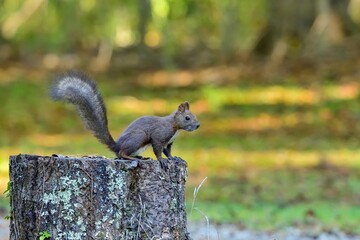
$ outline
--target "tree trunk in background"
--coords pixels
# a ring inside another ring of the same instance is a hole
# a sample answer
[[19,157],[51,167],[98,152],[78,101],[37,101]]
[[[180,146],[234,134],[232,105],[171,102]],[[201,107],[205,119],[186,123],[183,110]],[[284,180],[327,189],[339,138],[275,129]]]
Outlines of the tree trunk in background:
[[239,0],[229,0],[225,2],[222,11],[222,16],[220,24],[220,32],[221,30],[220,39],[220,47],[221,57],[225,60],[233,55],[237,53],[237,42],[240,37],[239,33],[235,27],[238,26],[240,21],[239,16]]
[[147,31],[147,26],[149,22],[151,19],[151,5],[150,0],[139,0],[137,1],[138,7],[138,25],[139,41],[141,49],[146,48],[145,39]]
[[300,54],[313,57],[327,53],[332,50],[334,45],[339,45],[343,43],[346,35],[355,33],[359,31],[359,27],[351,19],[348,12],[349,8],[349,0],[306,0],[302,1],[290,0],[273,0],[268,3],[268,12],[267,23],[259,37],[252,53],[259,55],[268,55],[272,63],[281,63],[287,55]]
[[10,227],[10,240],[39,239],[39,232],[47,232],[51,234],[51,239],[190,239],[187,232],[184,191],[187,174],[187,164],[184,160],[170,161],[167,171],[162,169],[158,161],[146,160],[133,161],[123,160],[112,160],[100,157],[89,158],[53,157],[45,157],[29,155],[10,156],[11,207],[12,211]]
[[331,0],[330,3],[331,7],[336,14],[338,15],[341,20],[345,36],[346,35],[350,35],[360,31],[360,27],[356,22],[355,18],[352,18],[352,16],[351,12],[355,10],[356,9],[359,11],[360,4],[356,6],[350,3],[354,1],[348,0]]
[[331,46],[338,45],[342,43],[344,39],[344,26],[341,17],[332,4],[335,1],[325,0],[317,0],[317,15],[313,25],[309,32],[305,52],[308,56],[310,54],[314,56],[322,54],[328,52]]
[[258,55],[270,55],[271,61],[277,62],[281,62],[288,53],[296,51],[301,47],[305,40],[309,30],[313,23],[316,13],[316,1],[312,0],[296,1],[298,0],[274,0],[268,2],[268,12],[267,23],[259,37],[257,43],[254,48],[253,52]]

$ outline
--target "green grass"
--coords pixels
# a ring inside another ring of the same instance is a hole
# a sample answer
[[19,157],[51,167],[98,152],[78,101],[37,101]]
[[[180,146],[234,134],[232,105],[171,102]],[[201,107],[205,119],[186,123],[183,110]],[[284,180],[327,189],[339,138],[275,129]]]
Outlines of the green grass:
[[258,163],[254,169],[248,167],[247,170],[234,168],[226,174],[221,173],[208,177],[205,183],[198,192],[195,201],[195,207],[202,212],[194,210],[190,215],[194,189],[200,181],[188,184],[186,193],[188,201],[187,206],[190,219],[198,221],[204,219],[203,213],[213,222],[230,222],[239,224],[244,227],[256,230],[272,230],[288,226],[307,227],[318,226],[325,230],[337,228],[353,233],[360,234],[359,224],[360,220],[360,171],[343,167],[339,167],[325,162],[314,166],[277,168],[273,166],[260,167]]
[[312,227],[317,226],[324,230],[329,230],[339,228],[351,233],[360,234],[360,229],[359,225],[360,217],[360,208],[356,206],[325,202],[299,203],[287,206],[279,206],[274,204],[264,203],[260,203],[248,206],[233,202],[197,202],[194,206],[202,212],[202,214],[195,209],[190,216],[191,202],[188,202],[187,206],[189,219],[193,221],[205,221],[203,213],[209,218],[212,223],[234,223],[244,227],[256,230],[272,230],[289,226],[306,227]]

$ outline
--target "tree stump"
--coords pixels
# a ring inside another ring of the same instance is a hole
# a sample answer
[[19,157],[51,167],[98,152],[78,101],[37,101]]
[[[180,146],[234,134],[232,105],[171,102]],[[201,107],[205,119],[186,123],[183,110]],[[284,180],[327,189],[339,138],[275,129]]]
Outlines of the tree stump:
[[22,154],[10,157],[11,206],[10,239],[15,240],[37,239],[49,233],[52,239],[107,239],[190,239],[186,226],[186,214],[184,192],[187,173],[187,163],[181,159],[168,161],[168,169],[162,169],[158,161],[146,160],[115,160],[102,157],[88,157],[78,158],[62,156],[38,156]]

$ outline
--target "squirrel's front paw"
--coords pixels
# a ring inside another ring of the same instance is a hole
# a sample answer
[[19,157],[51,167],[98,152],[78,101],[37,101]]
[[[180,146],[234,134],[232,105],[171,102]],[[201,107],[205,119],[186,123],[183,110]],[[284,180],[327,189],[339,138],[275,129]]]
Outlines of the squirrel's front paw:
[[168,161],[168,159],[161,158],[163,159],[160,159],[158,160],[162,169],[164,170],[168,170],[169,159]]

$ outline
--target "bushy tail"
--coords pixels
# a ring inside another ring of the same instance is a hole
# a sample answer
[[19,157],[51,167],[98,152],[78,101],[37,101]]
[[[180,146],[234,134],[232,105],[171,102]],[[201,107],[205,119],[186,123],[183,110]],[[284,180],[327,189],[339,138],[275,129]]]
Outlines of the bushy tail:
[[51,89],[51,97],[55,100],[65,101],[75,105],[78,113],[82,119],[87,129],[91,131],[98,140],[109,147],[109,149],[117,153],[118,151],[116,144],[109,132],[106,109],[102,97],[99,92],[94,81],[93,81],[83,73],[74,71],[71,71],[58,77],[57,77]]

